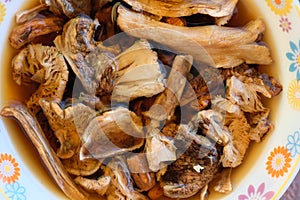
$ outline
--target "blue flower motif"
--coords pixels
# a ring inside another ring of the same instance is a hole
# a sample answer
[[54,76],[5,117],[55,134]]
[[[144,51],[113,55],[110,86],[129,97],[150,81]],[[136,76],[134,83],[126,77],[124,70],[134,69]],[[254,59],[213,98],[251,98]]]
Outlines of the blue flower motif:
[[289,71],[291,72],[295,72],[296,70],[296,76],[297,80],[300,80],[300,40],[298,46],[297,48],[297,46],[294,42],[290,41],[290,47],[292,51],[293,52],[290,52],[286,53],[286,57],[293,62],[290,64]]
[[292,157],[297,156],[295,155],[300,154],[300,135],[299,131],[296,131],[293,135],[289,135],[287,139],[288,139],[288,143],[287,143],[286,147],[290,152]]
[[12,200],[26,200],[26,196],[25,195],[26,189],[17,182],[10,184],[6,184],[5,186],[6,190],[5,192],[8,197]]

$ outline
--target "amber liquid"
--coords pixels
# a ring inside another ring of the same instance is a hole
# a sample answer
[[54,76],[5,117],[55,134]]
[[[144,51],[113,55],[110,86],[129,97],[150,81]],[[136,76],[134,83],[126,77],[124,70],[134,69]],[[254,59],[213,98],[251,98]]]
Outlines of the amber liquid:
[[[39,161],[37,153],[31,143],[26,138],[17,124],[13,121],[9,119],[3,119],[16,149],[23,159],[24,163],[41,182],[61,199],[63,199],[64,195],[51,179]],[[31,95],[32,91],[31,87],[25,88],[23,86],[19,86],[13,81],[10,68],[12,59],[17,52],[12,48],[10,46],[8,41],[4,48],[7,49],[2,56],[3,60],[2,62],[1,81],[1,92],[3,92],[2,98],[3,106],[13,101],[25,101]],[[252,150],[259,153],[266,145],[268,137],[272,137],[272,133],[260,143],[252,145],[248,151],[249,152],[246,156],[242,165],[232,171],[232,181],[234,189],[237,187],[240,181],[251,167],[256,164],[256,158],[255,153],[251,154]],[[241,26],[253,19],[260,17],[260,13],[255,12],[255,4],[251,1],[240,0],[238,4],[238,13],[230,20],[230,26]],[[281,96],[273,98],[272,101],[266,101],[267,107],[271,108],[271,121],[276,121],[276,105],[280,100]],[[279,66],[276,66],[276,62],[270,66],[265,66],[261,68],[261,70],[276,77],[280,77],[278,70]],[[264,41],[267,43],[271,50],[275,48],[274,42],[270,32],[271,28],[268,27],[264,36]],[[226,195],[216,193],[211,191],[209,199],[221,199],[226,197]],[[37,0],[29,1],[21,8],[24,9],[31,8],[40,2]],[[272,58],[277,58],[273,51]],[[16,25],[12,22],[11,29]],[[194,198],[198,199],[199,197]]]
[[[2,118],[8,131],[10,139],[13,143],[14,147],[22,159],[22,162],[43,185],[62,199],[65,197],[61,191],[51,179],[48,174],[46,169],[42,165],[39,159],[38,153],[36,152],[34,147],[24,134],[20,127],[14,120]],[[7,37],[7,43],[4,44],[4,48],[5,50],[3,55],[1,55],[2,57],[1,81],[1,86],[0,90],[2,93],[2,97],[0,101],[2,102],[2,106],[8,105],[10,103],[17,101],[25,102],[29,98],[33,91],[34,86],[18,86],[13,80],[11,72],[11,61],[13,57],[18,53],[10,46]],[[39,0],[32,0],[27,2],[22,6],[21,10],[28,9],[33,7],[39,4]],[[16,25],[12,19],[10,30]]]

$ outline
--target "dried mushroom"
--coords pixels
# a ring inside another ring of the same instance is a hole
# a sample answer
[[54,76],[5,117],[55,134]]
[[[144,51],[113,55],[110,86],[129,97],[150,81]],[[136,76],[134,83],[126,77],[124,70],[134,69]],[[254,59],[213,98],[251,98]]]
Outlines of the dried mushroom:
[[163,187],[164,193],[167,197],[176,198],[187,198],[193,196],[209,183],[213,178],[219,167],[219,160],[220,158],[216,148],[212,146],[209,148],[204,147],[198,144],[193,142],[189,148],[174,162],[168,166],[168,169],[166,173],[162,178],[161,185]]
[[199,13],[203,14],[207,14],[219,18],[224,17],[231,16],[235,8],[236,4],[239,0],[223,0],[219,1],[211,0],[208,1],[200,0],[195,1],[191,0],[168,0],[164,1],[154,0],[123,0],[134,8],[133,9],[138,11],[143,10],[158,16],[175,17],[187,16]]
[[91,0],[80,1],[66,0],[41,0],[41,3],[43,3],[49,6],[51,11],[58,16],[65,15],[70,18],[76,17],[79,14],[85,14],[89,15],[91,11]]
[[[95,41],[94,36],[98,24],[89,17],[84,15],[79,16],[71,19],[64,25],[62,35],[57,36],[54,42],[56,46],[63,54],[66,59],[70,65],[72,69],[79,79],[87,92],[91,94],[95,94],[99,83],[96,76],[101,79],[101,75],[109,75],[111,74],[104,70],[117,70],[113,67],[114,63],[114,56],[112,56],[120,51],[117,47],[107,47],[103,46],[102,42]],[[91,60],[91,58],[94,58],[94,51],[102,56],[96,60]]]
[[134,44],[119,55],[116,58],[118,65],[118,69],[113,91],[112,98],[113,101],[122,102],[127,102],[138,97],[150,97],[156,95],[164,90],[164,77],[161,71],[160,66],[158,62],[158,57],[156,52],[151,49],[151,44],[146,40],[141,39],[134,43]]
[[48,98],[60,100],[62,99],[66,86],[68,79],[69,74],[67,66],[63,57],[58,51],[55,47],[43,46],[39,44],[30,45],[20,51],[14,58],[12,64],[13,72],[13,78],[15,82],[19,85],[24,84],[30,84],[34,82],[38,83],[39,85],[38,89],[33,93],[29,99],[26,104],[33,114],[36,114],[40,109],[39,100],[43,98]]
[[218,68],[231,68],[239,65],[245,62],[251,64],[262,64],[266,65],[272,62],[269,49],[268,47],[259,44],[255,42],[261,33],[263,33],[265,29],[265,25],[261,19],[251,21],[243,27],[238,28],[230,27],[223,27],[215,25],[192,27],[186,27],[176,26],[154,20],[151,18],[141,13],[134,12],[123,6],[119,6],[118,11],[119,15],[117,21],[120,28],[128,34],[136,37],[148,39],[167,46],[181,53],[192,55],[196,61],[197,60],[212,63],[198,51],[205,49],[215,64],[214,66]]
[[0,114],[1,116],[15,118],[24,130],[26,135],[29,138],[41,159],[41,160],[49,173],[53,179],[60,188],[66,195],[69,199],[83,200],[88,198],[89,194],[88,194],[75,184],[67,172],[65,168],[62,164],[59,158],[58,158],[45,137],[41,128],[36,119],[31,113],[26,106],[20,103],[14,103],[16,104],[11,104],[3,108],[2,109]]
[[127,164],[130,171],[133,179],[138,188],[140,188],[141,191],[147,191],[154,187],[156,183],[155,176],[154,172],[151,172],[151,170],[149,168],[148,162],[145,154],[137,154],[127,158]]
[[15,14],[16,16],[16,22],[17,24],[21,24],[27,22],[36,17],[39,13],[40,12],[45,10],[48,9],[48,6],[44,4],[41,4],[31,9],[23,11],[20,11]]
[[64,22],[65,21],[61,18],[56,16],[49,16],[45,17],[36,17],[26,22],[15,27],[11,33],[9,40],[12,47],[16,49],[20,49],[25,45],[31,42],[38,37],[52,33],[60,32],[62,29]]
[[44,113],[48,120],[51,127],[54,132],[60,143],[60,148],[58,149],[57,156],[64,159],[70,158],[78,152],[81,145],[81,140],[80,138],[88,124],[90,120],[94,117],[94,111],[88,107],[80,103],[74,106],[63,109],[60,106],[58,102],[52,101],[48,101],[41,99],[40,104],[42,108]]
[[115,157],[107,166],[105,169],[105,174],[110,176],[111,178],[111,184],[106,193],[107,199],[119,199],[138,200],[147,200],[148,198],[134,189],[131,179],[130,172],[127,165],[126,166],[126,161],[121,157]]
[[180,101],[186,82],[186,77],[190,70],[193,62],[193,57],[188,55],[179,55],[175,57],[170,74],[167,80],[166,88],[163,92],[158,95],[154,103],[149,111],[144,113],[147,116],[151,118],[149,119],[160,121],[166,120],[170,120],[174,113],[176,107],[181,103]]
[[80,160],[79,153],[77,153],[70,158],[66,159],[62,159],[62,163],[68,172],[73,175],[82,176],[89,176],[93,174],[98,171],[102,163],[101,161],[96,159],[90,158],[82,160]]
[[102,176],[95,180],[95,179],[84,178],[84,177],[79,176],[74,179],[75,183],[76,183],[82,187],[87,191],[92,192],[92,193],[95,192],[101,196],[104,196],[108,189],[110,185],[111,177],[109,176]]
[[141,147],[144,143],[144,137],[145,137],[142,125],[141,119],[132,112],[124,108],[120,107],[110,111],[106,112],[102,115],[98,116],[92,120],[90,122],[84,131],[82,136],[82,140],[83,144],[80,150],[80,154],[82,159],[89,158],[94,158],[98,159],[105,158],[117,155],[125,152],[132,151]]
[[17,25],[13,30],[9,39],[11,46],[19,51],[12,61],[12,73],[14,81],[19,85],[29,85],[37,88],[26,102],[26,106],[20,103],[12,104],[3,108],[0,114],[5,117],[14,117],[24,129],[26,134],[37,150],[43,163],[56,183],[70,199],[96,199],[121,200],[174,199],[189,198],[197,194],[200,199],[206,199],[211,189],[221,193],[228,193],[233,190],[230,178],[232,169],[242,164],[251,142],[258,142],[274,128],[269,118],[271,111],[261,98],[275,98],[282,90],[282,85],[273,77],[258,70],[258,65],[267,65],[271,63],[270,49],[261,41],[266,27],[262,19],[253,20],[242,26],[235,27],[230,23],[225,26],[235,13],[238,0],[163,0],[126,0],[122,1],[102,0],[74,1],[68,0],[40,0],[41,4],[16,14]]

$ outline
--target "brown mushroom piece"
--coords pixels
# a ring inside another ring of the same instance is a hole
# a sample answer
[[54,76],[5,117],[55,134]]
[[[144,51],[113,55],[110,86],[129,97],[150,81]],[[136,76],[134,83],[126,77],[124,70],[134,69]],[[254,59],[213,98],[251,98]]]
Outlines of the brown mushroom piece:
[[17,24],[21,24],[31,20],[32,19],[36,17],[39,13],[40,12],[45,10],[49,8],[48,7],[46,4],[41,4],[39,5],[34,7],[28,10],[20,11],[19,11],[15,14],[16,16],[16,22]]
[[39,100],[43,98],[48,98],[60,100],[62,99],[66,86],[68,79],[68,74],[69,74],[67,66],[63,57],[55,47],[43,46],[40,44],[36,44],[32,45],[30,44],[19,52],[19,54],[15,56],[12,62],[13,74],[13,78],[15,82],[19,85],[24,84],[30,84],[34,82],[38,83],[39,85],[38,89],[34,92],[26,103],[27,107],[28,107],[34,115],[40,110]]
[[123,0],[127,3],[132,6],[132,8],[138,11],[142,10],[159,16],[174,17],[190,16],[190,15],[199,13],[203,14],[207,14],[213,17],[219,18],[226,17],[231,17],[238,1],[236,0],[220,0],[222,1],[211,0],[207,1],[203,0],[167,0],[163,1],[155,0]]
[[132,151],[141,147],[144,143],[144,139],[145,135],[143,129],[141,119],[132,112],[125,108],[120,107],[104,113],[101,115],[96,117],[92,120],[90,122],[84,131],[82,137],[82,141],[83,143],[80,152],[81,159],[91,158],[100,159],[109,157],[113,156],[127,152]]
[[13,29],[10,35],[9,40],[12,47],[16,49],[20,49],[35,39],[40,36],[47,35],[51,33],[56,33],[61,31],[64,23],[64,19],[61,18],[56,16],[47,16],[43,17],[36,17],[22,24],[20,24]]
[[108,189],[110,185],[111,178],[112,177],[103,175],[96,179],[91,179],[79,176],[74,179],[75,183],[79,185],[87,191],[91,193],[96,193],[100,195],[100,196],[104,196]]
[[79,14],[85,14],[89,15],[91,11],[91,0],[80,1],[72,0],[41,0],[41,3],[43,3],[49,6],[50,7],[50,11],[57,15],[65,15],[70,18],[74,18],[75,17]]
[[[231,68],[239,65],[244,62],[252,64],[270,64],[272,61],[270,54],[269,48],[256,42],[256,41],[260,34],[264,32],[265,26],[261,19],[254,20],[242,27],[228,27],[212,25],[193,27],[186,27],[176,26],[157,21],[141,13],[135,12],[123,6],[118,6],[118,17],[117,22],[121,29],[128,34],[136,37],[148,39],[167,46],[183,54],[192,55],[195,60],[206,62],[211,65],[211,59],[212,59],[216,68]],[[211,58],[201,55],[206,51]]]
[[94,35],[98,24],[89,17],[84,15],[79,16],[71,19],[64,25],[62,35],[57,36],[54,41],[55,45],[62,53],[71,67],[74,72],[81,82],[85,90],[90,94],[96,94],[96,90],[101,82],[101,76],[109,79],[113,79],[115,70],[115,65],[114,54],[117,54],[119,51],[118,47],[107,47],[103,46],[102,42],[98,42],[94,40]]
[[14,103],[16,104],[11,104],[2,108],[1,112],[1,116],[15,118],[24,130],[24,134],[28,137],[33,146],[37,151],[45,168],[49,173],[55,182],[65,194],[68,198],[82,200],[87,199],[89,195],[74,183],[65,169],[60,160],[55,153],[48,142],[41,128],[36,119],[26,107],[26,106],[20,103]]
[[111,162],[109,162],[105,169],[105,175],[109,175],[111,178],[111,184],[109,188],[106,193],[107,199],[109,200],[118,199],[139,200],[148,200],[148,198],[134,189],[131,178],[129,169],[124,158],[119,156],[113,158]]
[[155,101],[150,110],[144,113],[145,115],[149,117],[153,120],[161,121],[166,120],[170,120],[174,114],[176,106],[177,106],[181,103],[180,100],[184,89],[186,84],[186,77],[190,70],[193,63],[193,57],[188,55],[177,55],[174,60],[170,74],[167,80],[166,87],[164,91],[158,95]]
[[100,167],[103,161],[91,158],[80,160],[79,152],[78,152],[70,158],[66,159],[62,159],[61,161],[65,168],[70,174],[78,176],[89,176],[95,173]]
[[42,108],[44,113],[48,120],[51,128],[54,132],[60,143],[60,146],[57,152],[57,156],[63,159],[71,158],[75,154],[78,152],[81,145],[81,140],[80,138],[83,133],[89,122],[95,115],[94,111],[90,108],[80,103],[74,106],[63,109],[60,106],[58,102],[44,100],[40,100],[40,104]]
[[154,187],[156,183],[155,179],[155,175],[149,168],[147,159],[145,154],[143,153],[138,153],[140,154],[136,154],[127,158],[127,164],[130,171],[133,179],[138,188],[140,188],[141,191],[147,191]]
[[164,191],[164,195],[171,198],[187,198],[192,196],[199,192],[203,188],[211,181],[218,170],[220,162],[220,156],[215,146],[211,146],[208,148],[194,142],[193,141],[189,148],[174,162],[169,165],[166,174],[162,178],[161,185]]

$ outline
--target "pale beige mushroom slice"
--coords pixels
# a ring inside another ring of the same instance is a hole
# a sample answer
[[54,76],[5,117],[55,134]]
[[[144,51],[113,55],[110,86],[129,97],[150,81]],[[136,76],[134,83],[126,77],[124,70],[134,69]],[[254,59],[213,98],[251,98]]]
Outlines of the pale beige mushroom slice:
[[147,40],[141,39],[137,41],[130,47],[117,56],[116,55],[117,67],[116,77],[112,94],[112,100],[119,102],[128,102],[139,97],[150,97],[155,95],[161,92],[165,89],[165,80],[160,65],[158,61],[158,56],[156,52],[152,50],[151,44]]
[[190,15],[199,13],[203,14],[207,14],[211,16],[220,18],[223,17],[231,16],[236,6],[237,0],[167,0],[163,1],[157,0],[123,0],[127,3],[132,6],[132,8],[138,11],[142,10],[159,16],[174,17],[190,16]]
[[71,107],[67,107],[65,110],[61,108],[58,102],[54,101],[46,101],[48,100],[40,100],[40,104],[46,117],[47,117],[50,126],[54,132],[60,143],[60,146],[57,152],[57,156],[63,159],[71,158],[75,154],[78,152],[81,145],[81,140],[80,138],[89,122],[95,115],[94,111],[90,108],[80,103],[75,105]]
[[184,27],[172,25],[154,20],[151,18],[141,13],[135,12],[123,6],[118,6],[118,17],[117,22],[121,29],[130,35],[140,38],[149,39],[169,47],[173,50],[183,54],[192,55],[196,60],[210,64],[214,61],[214,67],[232,68],[244,62],[252,64],[270,64],[272,61],[269,48],[264,45],[259,45],[256,41],[260,34],[264,32],[265,28],[264,22],[260,19],[251,21],[243,27],[226,27],[214,25],[191,27]]
[[96,179],[92,179],[86,178],[79,176],[74,179],[75,183],[79,185],[87,191],[91,193],[95,193],[95,192],[101,196],[104,196],[107,191],[108,187],[109,188],[111,180],[111,178],[112,177],[103,175]]
[[119,107],[115,109],[107,112],[106,112],[90,121],[84,132],[82,136],[82,146],[80,150],[80,159],[92,158],[99,159],[110,157],[127,152],[132,151],[141,147],[144,143],[144,139],[145,135],[143,129],[141,119],[132,112],[125,108]]
[[61,100],[63,96],[66,86],[68,79],[69,72],[67,66],[63,57],[55,47],[43,46],[39,44],[30,45],[25,48],[20,51],[14,58],[12,62],[12,69],[13,79],[18,85],[25,84],[31,84],[34,82],[38,83],[39,85],[38,89],[34,92],[28,100],[26,104],[33,114],[35,114],[41,109],[39,104],[39,100],[43,98],[54,99]]
[[166,120],[170,120],[174,113],[176,106],[180,105],[180,101],[186,84],[187,79],[187,75],[190,71],[191,67],[193,63],[193,57],[189,55],[177,55],[174,60],[170,74],[167,80],[166,87],[164,91],[158,95],[155,101],[150,110],[144,113],[144,115],[148,116],[150,119],[160,121]]
[[35,118],[31,113],[26,107],[26,106],[20,103],[14,103],[16,104],[11,104],[2,108],[0,115],[6,117],[11,117],[16,119],[24,130],[24,134],[28,137],[33,146],[37,151],[45,168],[49,173],[55,182],[65,194],[68,198],[76,200],[83,200],[87,199],[89,195],[85,192],[77,185],[72,180],[59,159],[56,154],[51,147],[42,131],[40,126]]
[[20,24],[13,29],[10,35],[9,40],[12,47],[16,49],[20,49],[38,37],[52,33],[56,33],[61,31],[64,23],[64,19],[61,18],[56,16],[48,16],[44,17],[36,17],[24,23]]
[[111,178],[111,184],[109,188],[106,193],[107,199],[111,199],[111,200],[115,199],[138,200],[148,200],[148,198],[134,189],[129,169],[124,158],[119,156],[117,156],[113,158],[111,162],[109,162],[105,169],[105,175],[109,175]]

